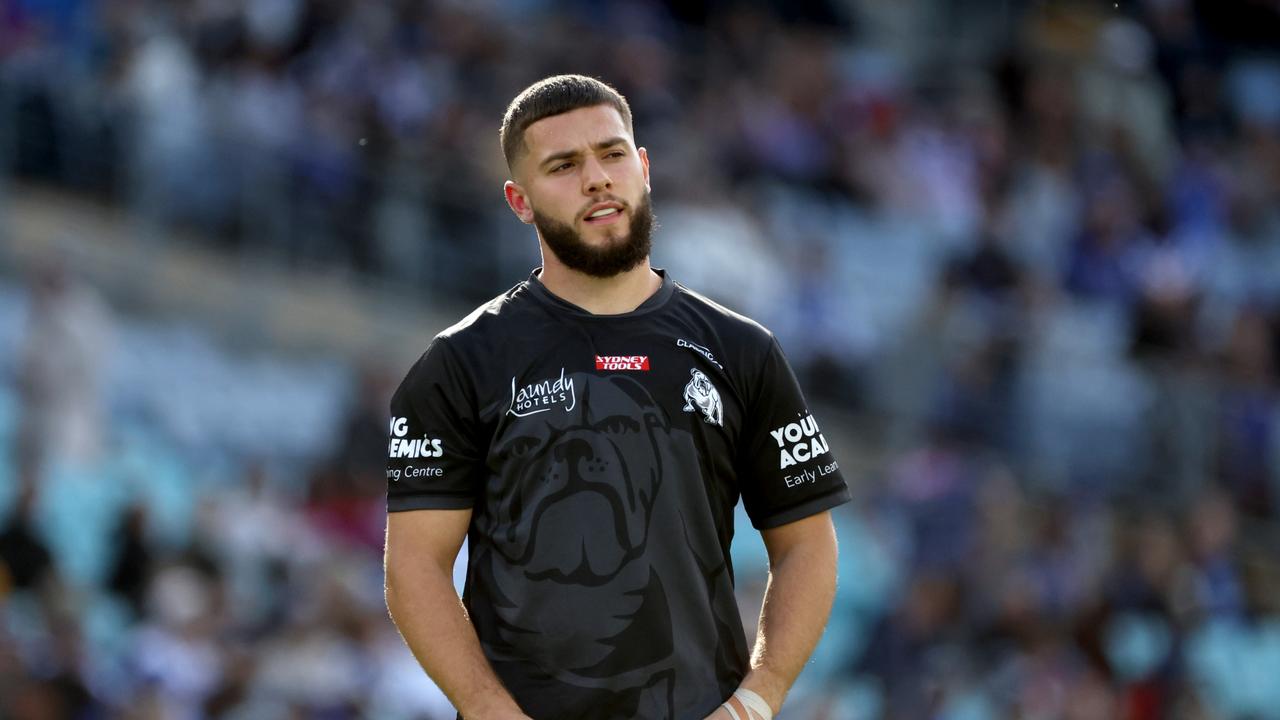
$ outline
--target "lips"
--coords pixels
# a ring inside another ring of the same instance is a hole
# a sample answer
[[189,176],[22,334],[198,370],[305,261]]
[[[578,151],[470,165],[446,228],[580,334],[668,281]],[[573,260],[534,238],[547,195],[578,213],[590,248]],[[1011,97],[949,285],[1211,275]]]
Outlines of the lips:
[[624,207],[621,203],[615,202],[603,202],[591,206],[583,215],[583,221],[589,224],[603,224],[615,221],[623,214]]

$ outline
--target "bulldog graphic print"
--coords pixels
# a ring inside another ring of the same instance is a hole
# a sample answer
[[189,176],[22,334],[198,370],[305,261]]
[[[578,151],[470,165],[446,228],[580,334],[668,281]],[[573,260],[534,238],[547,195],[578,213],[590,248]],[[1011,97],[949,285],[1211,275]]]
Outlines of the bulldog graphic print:
[[[704,688],[718,687],[718,677],[731,673],[743,648],[732,641],[736,619],[722,608],[733,599],[725,561],[718,553],[713,527],[685,515],[707,501],[699,486],[679,480],[678,469],[697,463],[692,437],[675,428],[641,382],[626,376],[597,377],[581,374],[571,379],[581,390],[574,412],[546,413],[516,422],[494,453],[508,467],[491,511],[475,519],[482,538],[473,555],[477,600],[495,611],[478,628],[488,656],[530,658],[540,667],[556,669],[542,683],[555,683],[558,700],[616,709],[591,715],[601,719],[680,718],[678,708],[696,704]],[[699,667],[680,663],[691,647],[719,647],[723,662]],[[518,683],[532,682],[525,669],[498,664],[494,668]],[[544,712],[554,715],[557,706],[548,704]]]
[[704,419],[707,423],[723,427],[723,404],[719,393],[706,375],[696,368],[691,370],[692,377],[686,386],[684,392],[685,404],[683,408],[684,412],[701,412]]

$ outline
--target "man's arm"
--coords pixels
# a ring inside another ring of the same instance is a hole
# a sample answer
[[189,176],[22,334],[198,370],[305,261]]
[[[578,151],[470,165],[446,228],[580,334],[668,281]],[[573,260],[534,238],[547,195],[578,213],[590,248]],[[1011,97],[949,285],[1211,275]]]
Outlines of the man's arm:
[[477,636],[452,582],[453,565],[468,530],[472,511],[467,510],[424,510],[389,513],[385,554],[386,602],[391,618],[420,664],[467,720],[529,720],[495,674],[482,652]]
[[[758,694],[769,704],[775,714],[779,712],[788,692],[811,655],[825,627],[833,602],[836,588],[837,542],[829,511],[761,532],[769,557],[770,571],[749,671],[740,687]],[[739,699],[729,699],[741,718],[753,717]],[[721,707],[707,720],[722,720],[731,716]]]

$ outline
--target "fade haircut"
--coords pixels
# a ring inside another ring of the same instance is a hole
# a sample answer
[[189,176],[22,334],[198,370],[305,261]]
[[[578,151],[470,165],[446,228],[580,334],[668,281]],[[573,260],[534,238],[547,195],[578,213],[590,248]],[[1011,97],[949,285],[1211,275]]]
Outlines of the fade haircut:
[[512,173],[516,161],[526,149],[523,136],[528,127],[539,120],[582,108],[608,104],[618,111],[629,134],[634,136],[631,113],[627,101],[616,89],[594,78],[571,74],[548,77],[527,87],[508,105],[500,130],[500,141],[508,168]]

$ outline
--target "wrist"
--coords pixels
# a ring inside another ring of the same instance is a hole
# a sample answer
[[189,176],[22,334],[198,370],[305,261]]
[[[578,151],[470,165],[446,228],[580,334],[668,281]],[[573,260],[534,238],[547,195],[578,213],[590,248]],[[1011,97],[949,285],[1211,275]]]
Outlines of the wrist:
[[786,680],[775,673],[763,667],[756,667],[749,672],[740,685],[742,689],[749,690],[757,694],[767,702],[776,716],[780,711],[788,691],[790,685]]

